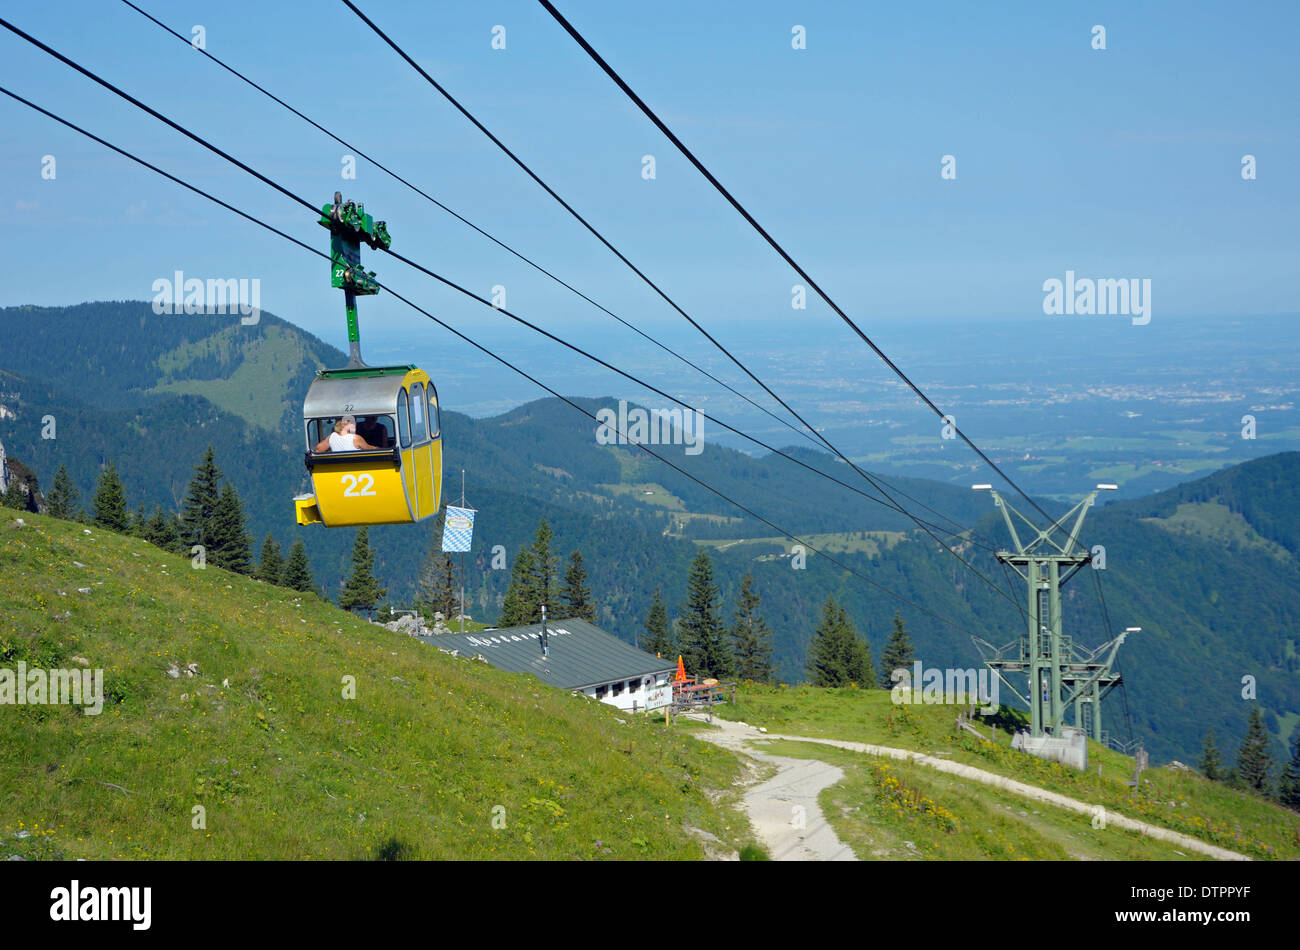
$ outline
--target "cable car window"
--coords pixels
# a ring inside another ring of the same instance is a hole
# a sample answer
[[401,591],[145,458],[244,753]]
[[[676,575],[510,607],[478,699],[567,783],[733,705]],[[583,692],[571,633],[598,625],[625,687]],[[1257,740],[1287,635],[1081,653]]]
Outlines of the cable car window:
[[440,434],[440,415],[436,391],[431,382],[426,388],[428,397],[429,405],[428,416],[431,438],[438,438]]
[[362,437],[366,443],[380,449],[392,448],[394,444],[394,428],[391,416],[366,415],[356,417],[356,434]]
[[408,399],[405,390],[399,390],[397,404],[397,422],[400,444],[404,448],[411,444],[408,411]]
[[[366,445],[379,449],[393,448],[395,442],[394,435],[395,431],[393,419],[390,415],[355,415],[355,434],[361,436]],[[330,437],[335,434],[336,424],[343,416],[328,416],[311,419],[307,423],[308,449],[318,453],[339,450],[332,447]],[[341,432],[339,437],[346,437],[351,432]]]
[[412,383],[410,390],[410,399],[409,403],[411,416],[412,439],[417,444],[425,441],[427,437],[425,422],[425,400],[422,383]]

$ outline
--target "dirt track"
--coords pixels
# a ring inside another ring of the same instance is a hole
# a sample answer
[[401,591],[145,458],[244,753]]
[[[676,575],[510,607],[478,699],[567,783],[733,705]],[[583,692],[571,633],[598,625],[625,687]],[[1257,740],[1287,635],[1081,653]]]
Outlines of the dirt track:
[[[997,788],[1028,799],[1092,817],[1102,816],[1107,824],[1143,834],[1219,860],[1251,860],[1246,856],[1165,828],[1138,821],[1078,800],[978,768],[908,750],[840,740],[762,733],[756,727],[714,718],[716,728],[701,734],[701,738],[778,766],[777,775],[747,791],[745,805],[755,829],[776,860],[856,860],[826,822],[816,799],[821,790],[843,778],[842,770],[819,761],[775,756],[754,748],[750,742],[779,739],[828,745],[862,753],[905,760]],[[794,806],[802,806],[806,829],[800,829],[792,816]]]

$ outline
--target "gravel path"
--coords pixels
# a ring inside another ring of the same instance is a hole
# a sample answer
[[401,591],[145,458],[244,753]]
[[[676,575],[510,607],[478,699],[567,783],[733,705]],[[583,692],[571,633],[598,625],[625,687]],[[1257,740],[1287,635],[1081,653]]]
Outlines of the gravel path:
[[[747,743],[754,738],[769,738],[751,726],[715,718],[713,723],[716,728],[700,734],[701,738],[775,766],[778,771],[773,777],[750,788],[744,794],[744,806],[754,829],[773,859],[781,861],[852,861],[857,859],[849,847],[840,840],[825,818],[818,803],[819,792],[844,778],[843,769],[815,760],[776,756],[751,747]],[[703,721],[705,717],[690,715]]]
[[[852,854],[826,823],[816,800],[820,790],[842,779],[842,769],[814,760],[777,757],[754,749],[749,743],[759,740],[785,740],[821,744],[863,753],[909,761],[970,780],[989,785],[1027,799],[1093,817],[1102,816],[1107,824],[1143,834],[1219,860],[1251,860],[1246,856],[1163,827],[1132,819],[1110,810],[1098,811],[1100,807],[978,768],[913,751],[849,741],[765,733],[750,725],[714,718],[716,729],[699,735],[705,739],[779,766],[778,776],[751,789],[744,799],[754,826],[776,860],[855,860]],[[804,806],[807,828],[801,831],[792,824],[791,809],[794,804]]]

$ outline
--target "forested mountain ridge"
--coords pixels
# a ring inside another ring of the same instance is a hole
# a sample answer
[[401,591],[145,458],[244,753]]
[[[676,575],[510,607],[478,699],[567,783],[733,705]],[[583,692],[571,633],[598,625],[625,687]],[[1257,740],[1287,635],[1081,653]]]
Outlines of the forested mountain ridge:
[[[788,681],[803,678],[805,652],[827,595],[843,602],[879,657],[895,609],[902,611],[921,659],[932,667],[977,665],[972,634],[1000,644],[1019,636],[1024,621],[1007,596],[1024,597],[983,547],[966,547],[962,555],[1004,590],[997,594],[901,515],[776,456],[752,456],[710,444],[697,456],[671,445],[656,448],[684,469],[860,572],[857,578],[810,551],[803,569],[789,556],[793,542],[737,511],[716,494],[629,446],[598,444],[593,421],[553,398],[530,402],[495,417],[477,420],[456,412],[444,394],[445,501],[459,501],[461,468],[467,471],[467,500],[478,509],[473,549],[466,561],[471,614],[492,621],[510,578],[496,551],[510,564],[544,517],[554,528],[557,553],[584,552],[601,624],[631,642],[641,634],[653,590],[662,586],[671,615],[684,597],[687,568],[699,545],[710,546],[728,620],[742,576],[750,571],[775,637],[777,671]],[[0,404],[0,441],[49,487],[58,465],[66,465],[87,506],[98,472],[112,459],[125,484],[129,504],[176,510],[206,445],[241,496],[255,542],[269,531],[285,549],[297,536],[305,540],[316,580],[334,597],[348,568],[353,532],[295,526],[289,499],[307,486],[299,427],[302,396],[318,368],[345,363],[344,354],[267,312],[251,327],[230,316],[155,316],[145,301],[0,310]],[[1300,483],[1300,455],[1292,453],[1252,461],[1150,497],[1108,504],[1090,514],[1084,535],[1108,550],[1102,581],[1110,621],[1108,628],[1088,570],[1065,589],[1066,628],[1081,642],[1097,646],[1126,625],[1144,627],[1121,652],[1134,728],[1155,755],[1193,760],[1208,725],[1229,750],[1245,729],[1241,676],[1254,675],[1277,749],[1300,717],[1295,634],[1300,618],[1296,485]],[[928,521],[970,524],[983,542],[1008,543],[985,494],[918,479],[889,479],[890,492]],[[370,530],[376,572],[396,605],[409,604],[420,565],[434,538],[432,521]],[[789,452],[869,494],[873,491],[843,464],[803,447]],[[1107,703],[1107,727],[1123,736],[1128,727],[1121,703]],[[592,412],[618,402],[608,398],[573,400]],[[56,418],[57,438],[41,438],[44,417]]]

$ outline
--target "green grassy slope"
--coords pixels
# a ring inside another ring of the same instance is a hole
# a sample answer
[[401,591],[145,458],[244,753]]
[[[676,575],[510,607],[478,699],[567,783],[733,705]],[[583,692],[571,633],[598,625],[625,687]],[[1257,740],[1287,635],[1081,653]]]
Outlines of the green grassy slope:
[[[1010,750],[1009,722],[1000,727],[991,743],[955,728],[956,708],[940,705],[894,705],[887,690],[744,687],[735,705],[721,707],[718,714],[767,728],[770,733],[858,741],[938,755],[1079,799],[1134,819],[1162,826],[1259,859],[1300,859],[1300,815],[1261,798],[1203,778],[1196,772],[1165,767],[1147,769],[1137,790],[1125,784],[1133,777],[1133,759],[1091,742],[1089,746],[1090,771],[1083,773]],[[860,756],[854,770],[829,798],[828,817],[849,843],[866,840],[890,850],[891,794],[872,757]],[[1016,798],[979,784],[953,782],[930,769],[890,761],[887,766],[915,788],[974,829],[989,814],[1001,813]],[[995,832],[986,840],[980,832],[929,855],[939,857],[977,856],[996,857],[1047,857],[1086,856],[1097,843],[1076,828],[1073,841],[1044,829],[1021,835],[1018,854],[1006,853]],[[804,744],[801,750],[789,749],[783,754],[801,754],[845,764],[833,748],[823,755],[821,746]],[[1115,857],[1171,857],[1162,847],[1134,847],[1132,854],[1121,850]],[[1051,812],[1050,806],[1021,804],[1015,810]],[[921,828],[945,823],[919,813]],[[849,797],[862,813],[844,813]],[[1066,824],[1089,826],[1087,821],[1073,815]],[[986,721],[975,722],[986,736],[990,731]],[[881,809],[881,818],[871,819],[875,807]]]
[[[706,830],[733,848],[745,844],[746,827],[715,788],[727,788],[738,764],[730,755],[646,721],[592,701],[547,688],[531,677],[504,674],[479,661],[456,658],[343,613],[321,601],[211,568],[200,570],[137,539],[33,515],[20,529],[9,511],[0,520],[0,667],[78,668],[81,661],[105,670],[106,705],[97,717],[67,706],[0,705],[0,855],[55,858],[366,858],[383,854],[425,858],[699,858],[705,853],[687,826]],[[197,663],[197,676],[168,677],[168,667]],[[355,699],[343,698],[345,677],[355,677]],[[195,805],[206,810],[206,828],[196,828]]]

